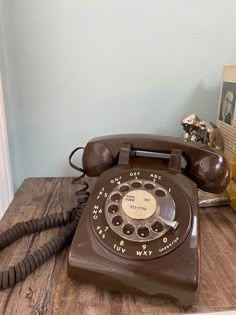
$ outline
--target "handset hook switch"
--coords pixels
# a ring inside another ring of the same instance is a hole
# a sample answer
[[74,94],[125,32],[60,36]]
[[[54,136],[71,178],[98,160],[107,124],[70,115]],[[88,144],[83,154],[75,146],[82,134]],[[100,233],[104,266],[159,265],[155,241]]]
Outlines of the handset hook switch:
[[122,146],[120,150],[118,162],[118,165],[125,165],[129,164],[129,162],[131,151],[131,145],[129,144],[126,144],[122,145]]
[[182,150],[180,149],[172,149],[171,152],[169,162],[169,169],[174,170],[178,172],[181,172],[181,166]]

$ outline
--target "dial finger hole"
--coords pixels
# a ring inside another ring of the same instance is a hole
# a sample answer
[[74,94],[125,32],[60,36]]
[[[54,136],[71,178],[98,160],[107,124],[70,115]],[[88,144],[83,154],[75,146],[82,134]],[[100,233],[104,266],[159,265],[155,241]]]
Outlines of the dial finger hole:
[[144,188],[148,190],[150,190],[154,189],[155,186],[152,184],[148,183],[144,185]]
[[151,227],[154,232],[158,233],[162,231],[163,231],[163,225],[159,222],[158,221],[154,223]]
[[134,182],[130,185],[134,188],[138,188],[142,186],[142,183],[141,183],[137,181],[138,182]]
[[110,205],[108,208],[108,212],[112,214],[116,213],[119,209],[118,205],[114,204]]
[[161,189],[157,189],[155,192],[156,196],[161,197],[162,197],[166,196],[166,192],[165,191]]
[[121,196],[119,193],[116,193],[111,196],[111,200],[117,202],[120,200]]
[[127,185],[122,185],[119,189],[119,191],[123,193],[123,192],[127,192],[129,190],[129,186]]
[[123,233],[127,235],[129,235],[133,234],[133,233],[135,229],[131,224],[126,224],[123,228]]
[[112,224],[116,226],[120,226],[123,222],[123,218],[121,216],[117,216],[112,219]]
[[145,227],[142,227],[138,228],[137,233],[140,237],[144,238],[148,236],[149,234],[149,229],[148,228],[144,226]]

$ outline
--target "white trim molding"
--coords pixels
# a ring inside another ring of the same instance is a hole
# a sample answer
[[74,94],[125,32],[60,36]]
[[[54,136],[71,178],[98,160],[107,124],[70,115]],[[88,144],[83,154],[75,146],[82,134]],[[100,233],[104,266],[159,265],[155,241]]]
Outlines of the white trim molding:
[[10,164],[8,144],[7,135],[6,123],[4,107],[3,96],[1,76],[1,72],[0,75],[0,220],[3,215],[4,214],[13,198],[13,190],[11,170]]

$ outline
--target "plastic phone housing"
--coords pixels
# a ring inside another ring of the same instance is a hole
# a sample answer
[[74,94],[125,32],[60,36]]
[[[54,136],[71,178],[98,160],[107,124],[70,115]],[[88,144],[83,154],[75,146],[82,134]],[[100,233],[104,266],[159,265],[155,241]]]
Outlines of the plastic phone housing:
[[[72,243],[68,259],[68,275],[73,279],[83,282],[89,282],[101,287],[117,291],[124,291],[139,295],[154,296],[166,296],[176,299],[181,305],[190,306],[196,301],[199,286],[200,262],[199,217],[197,187],[213,192],[219,192],[226,188],[229,180],[228,167],[222,154],[205,146],[193,143],[187,143],[182,140],[168,137],[123,135],[93,139],[87,144],[83,157],[83,164],[88,176],[99,176],[85,208]],[[171,153],[168,162],[153,158],[138,158],[132,155],[132,150],[138,150]],[[187,165],[183,175],[181,167],[181,155],[187,159]]]

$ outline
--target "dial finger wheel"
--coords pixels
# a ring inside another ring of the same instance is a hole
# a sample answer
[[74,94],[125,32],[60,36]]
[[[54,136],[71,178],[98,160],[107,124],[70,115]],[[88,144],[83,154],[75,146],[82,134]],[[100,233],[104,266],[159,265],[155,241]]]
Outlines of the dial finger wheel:
[[140,260],[158,258],[172,251],[180,245],[185,239],[190,229],[192,214],[190,204],[186,195],[182,188],[171,179],[173,175],[169,174],[165,171],[154,172],[150,170],[126,170],[119,173],[119,177],[110,177],[101,187],[97,187],[96,191],[93,195],[92,205],[90,215],[92,229],[100,243],[109,250],[116,254],[125,258]]

